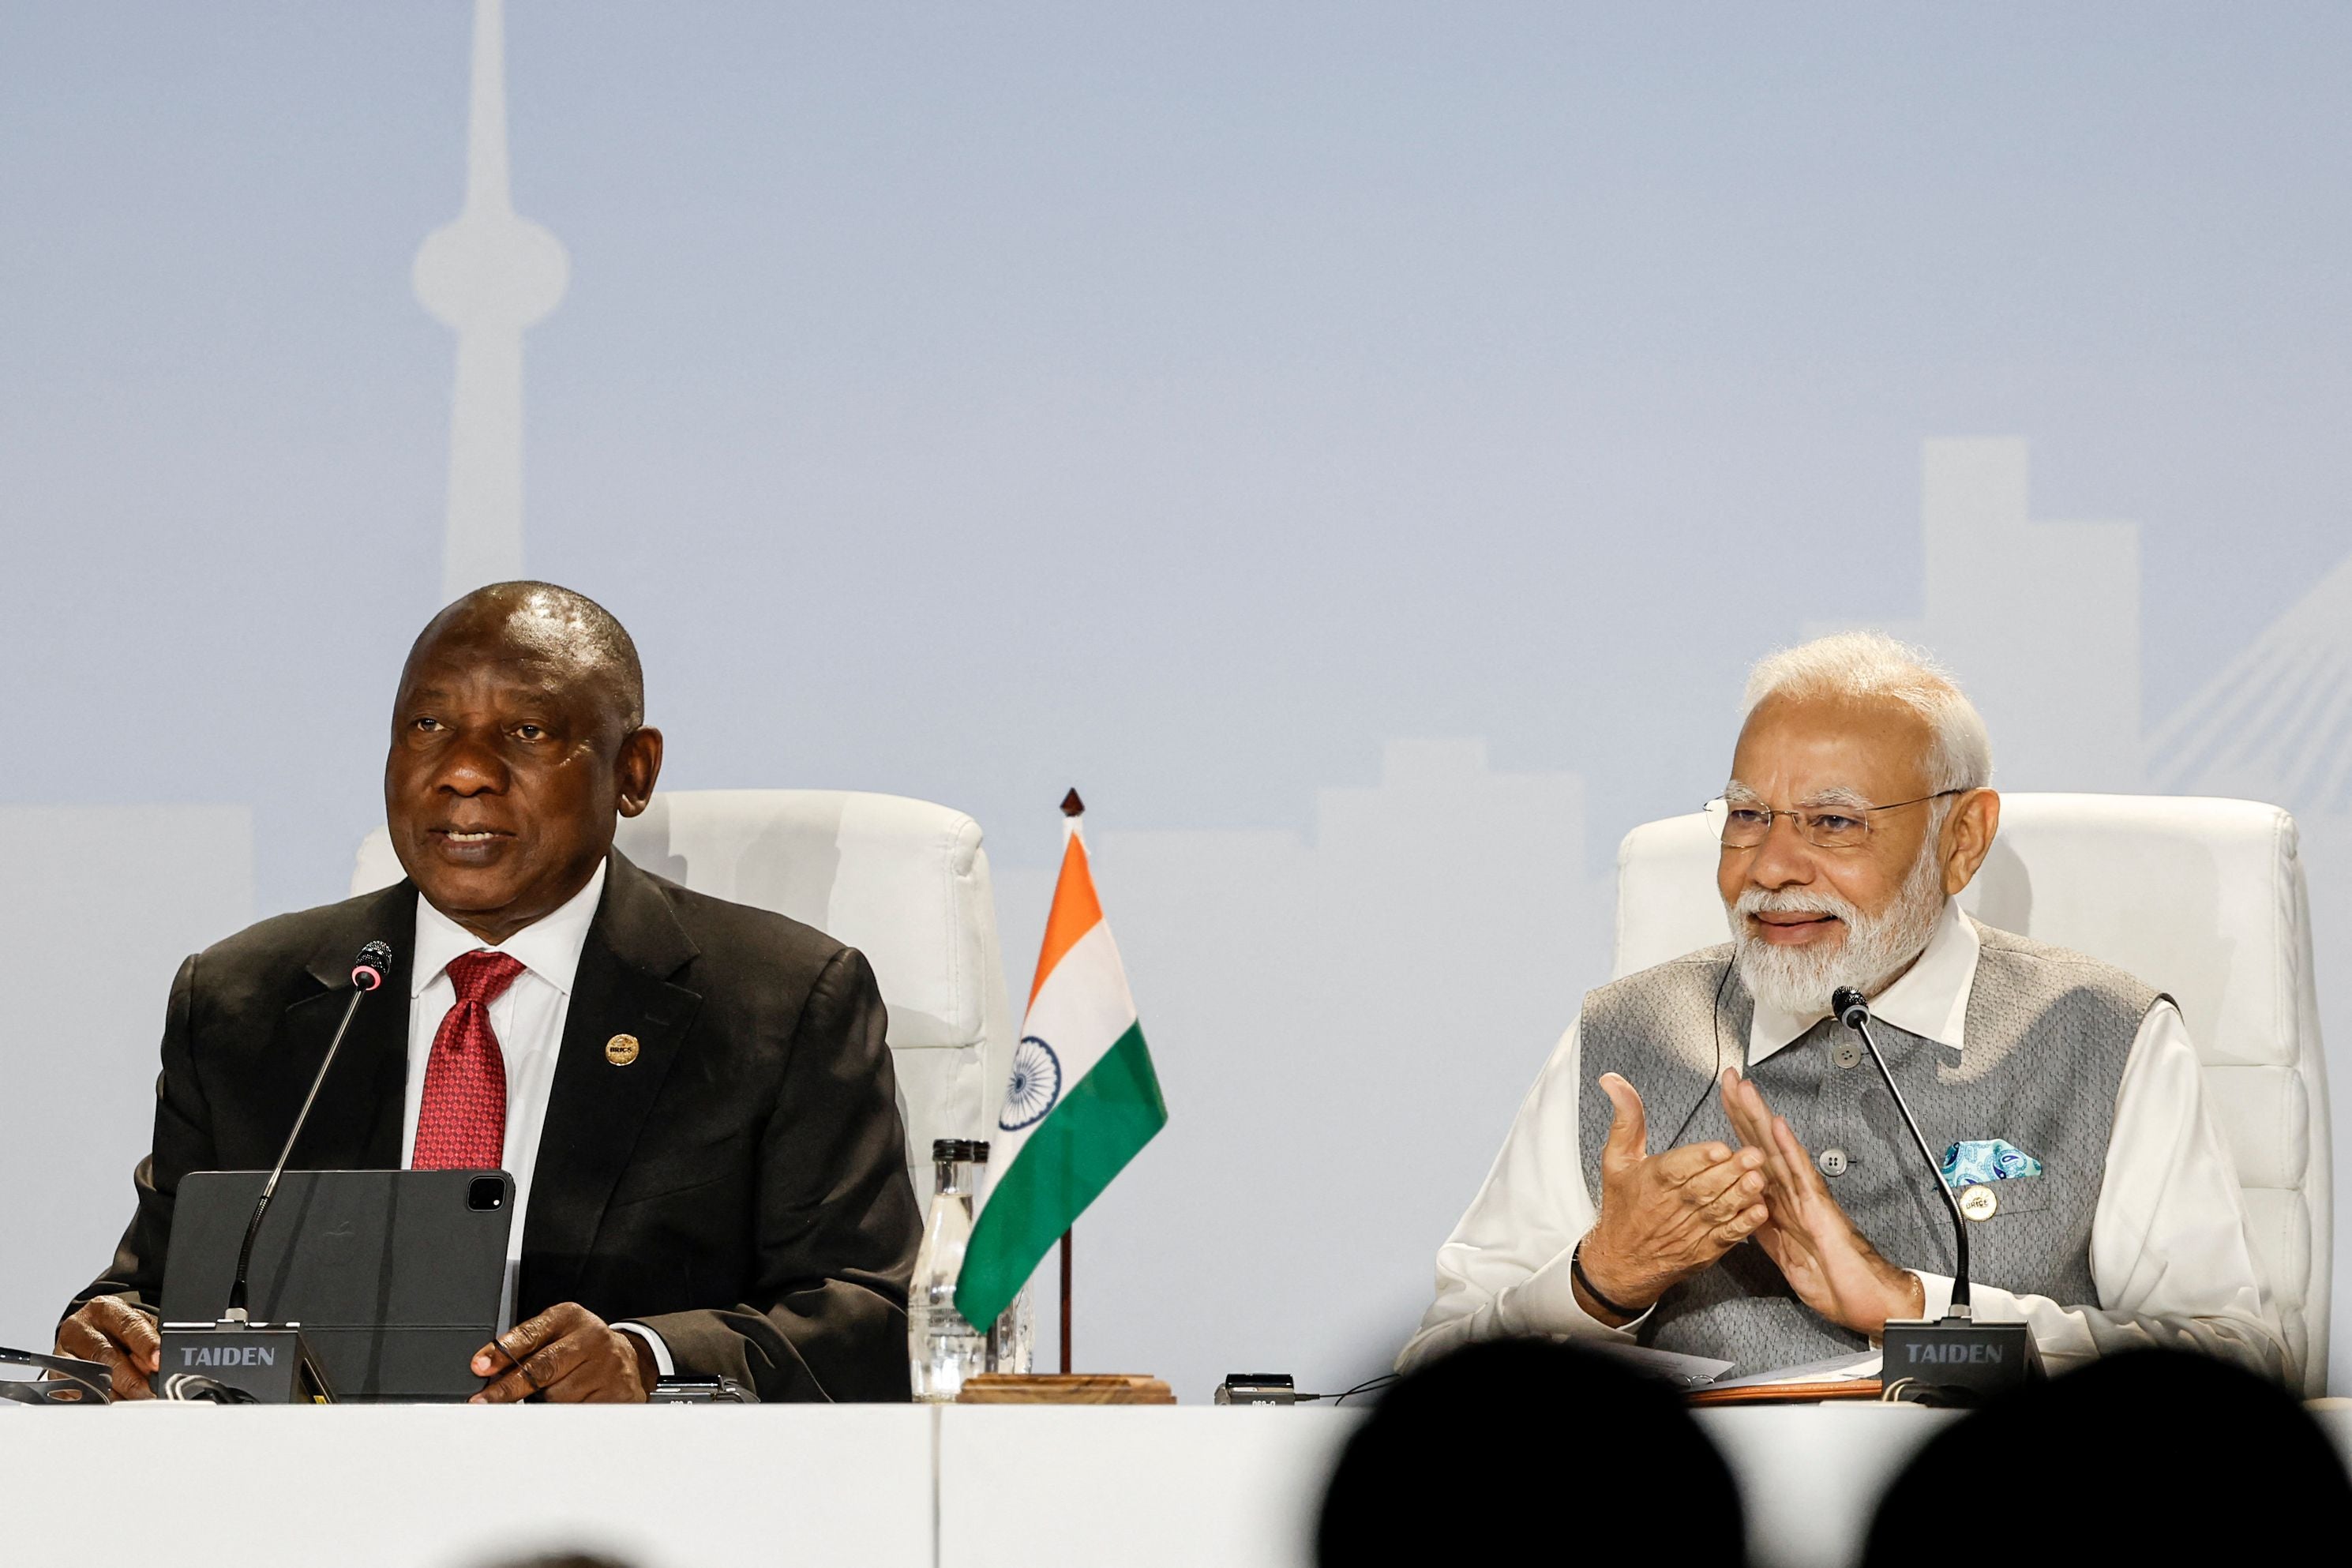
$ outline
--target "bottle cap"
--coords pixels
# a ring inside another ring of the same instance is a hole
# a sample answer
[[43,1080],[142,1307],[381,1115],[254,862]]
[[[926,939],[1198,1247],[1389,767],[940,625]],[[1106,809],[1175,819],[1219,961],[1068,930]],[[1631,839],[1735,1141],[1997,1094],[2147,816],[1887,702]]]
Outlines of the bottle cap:
[[989,1144],[983,1141],[957,1139],[939,1139],[934,1142],[932,1155],[934,1162],[944,1163],[968,1162],[983,1164],[988,1159]]

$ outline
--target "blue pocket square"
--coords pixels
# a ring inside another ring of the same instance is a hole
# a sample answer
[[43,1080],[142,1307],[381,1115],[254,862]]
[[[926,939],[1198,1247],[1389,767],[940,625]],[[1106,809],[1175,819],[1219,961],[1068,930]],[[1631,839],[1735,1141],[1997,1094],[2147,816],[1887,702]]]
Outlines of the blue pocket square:
[[1956,1189],[1968,1184],[2013,1178],[2037,1176],[2042,1174],[2042,1162],[2001,1139],[1962,1141],[1948,1147],[1939,1167],[1947,1184]]

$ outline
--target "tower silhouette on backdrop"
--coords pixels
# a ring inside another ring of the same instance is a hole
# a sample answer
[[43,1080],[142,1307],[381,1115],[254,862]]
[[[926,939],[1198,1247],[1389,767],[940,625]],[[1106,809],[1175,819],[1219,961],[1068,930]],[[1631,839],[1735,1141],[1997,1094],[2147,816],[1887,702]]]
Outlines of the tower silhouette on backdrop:
[[451,423],[443,589],[445,602],[487,583],[515,578],[522,574],[522,333],[557,308],[568,282],[569,260],[563,247],[546,228],[517,215],[511,202],[504,66],[503,0],[475,0],[465,203],[457,219],[428,235],[414,260],[414,291],[426,310],[457,333],[457,358]]

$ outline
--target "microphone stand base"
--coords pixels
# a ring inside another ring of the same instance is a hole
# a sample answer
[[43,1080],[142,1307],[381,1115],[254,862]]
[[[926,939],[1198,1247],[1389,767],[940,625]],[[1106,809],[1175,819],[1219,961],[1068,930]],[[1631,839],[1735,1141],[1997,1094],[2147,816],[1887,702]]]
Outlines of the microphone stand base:
[[273,1324],[225,1320],[215,1322],[162,1324],[161,1366],[152,1382],[162,1398],[231,1404],[332,1404],[331,1388],[296,1323]]
[[2047,1375],[2031,1330],[2022,1322],[1980,1322],[1966,1317],[1948,1316],[1939,1321],[1889,1320],[1884,1328],[1882,1380],[1890,1399],[1955,1405],[1977,1404]]

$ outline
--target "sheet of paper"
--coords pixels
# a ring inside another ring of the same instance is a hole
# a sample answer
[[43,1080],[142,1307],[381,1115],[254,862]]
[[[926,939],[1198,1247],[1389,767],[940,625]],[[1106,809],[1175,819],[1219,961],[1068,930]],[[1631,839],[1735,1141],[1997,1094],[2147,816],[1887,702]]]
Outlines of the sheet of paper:
[[1883,1352],[1874,1350],[1809,1363],[1776,1369],[1764,1373],[1709,1384],[1715,1388],[1731,1388],[1801,1383],[1862,1380],[1880,1375]]
[[1687,1387],[1707,1386],[1736,1363],[1728,1361],[1656,1350],[1617,1341],[1584,1341],[1588,1347],[1622,1361],[1654,1375],[1663,1376]]

